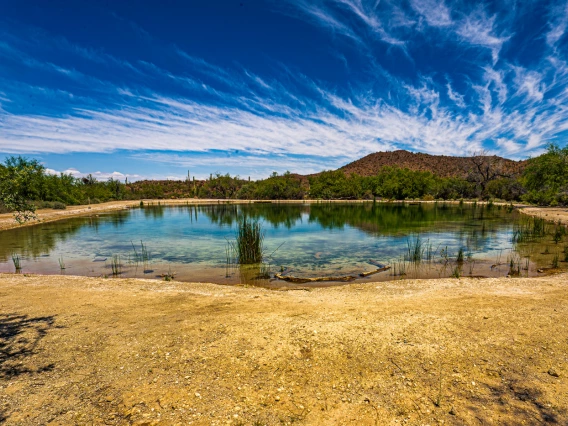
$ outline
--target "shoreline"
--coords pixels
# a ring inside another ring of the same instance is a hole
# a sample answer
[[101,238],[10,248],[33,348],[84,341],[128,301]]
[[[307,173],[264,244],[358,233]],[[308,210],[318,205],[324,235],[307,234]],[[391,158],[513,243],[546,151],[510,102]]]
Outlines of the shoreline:
[[[65,210],[41,209],[37,211],[38,220],[33,220],[22,224],[18,224],[11,213],[0,214],[0,231],[62,220],[70,218],[96,215],[100,213],[106,213],[140,207],[141,200],[146,205],[153,206],[157,205],[164,206],[191,205],[234,204],[326,204],[342,203],[363,204],[372,203],[373,200],[259,200],[214,199],[159,199],[116,201],[90,205],[68,206]],[[532,216],[537,216],[553,221],[559,221],[563,224],[568,226],[568,208],[546,207],[539,207],[518,203],[513,203],[519,212]],[[436,201],[426,201],[422,200],[412,201],[392,201],[376,200],[377,203],[391,203],[430,204],[437,203],[458,204],[461,202],[456,200]],[[486,201],[464,201],[463,204],[474,204],[487,205]],[[497,202],[493,205],[510,205],[510,203],[502,202]]]

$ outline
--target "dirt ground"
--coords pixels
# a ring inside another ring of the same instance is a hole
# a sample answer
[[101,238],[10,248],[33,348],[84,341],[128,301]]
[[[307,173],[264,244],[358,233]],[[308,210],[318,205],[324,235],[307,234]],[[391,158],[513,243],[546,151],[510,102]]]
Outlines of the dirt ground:
[[413,425],[501,425],[568,424],[568,274],[536,278],[409,280],[290,291],[142,280],[0,274],[0,418],[8,425],[71,425],[75,424],[140,425],[225,425],[337,424],[378,425],[402,424]]
[[541,217],[547,220],[561,223],[568,226],[568,208],[554,208],[550,207],[546,208],[538,207],[526,207],[519,210],[523,213],[532,216]]

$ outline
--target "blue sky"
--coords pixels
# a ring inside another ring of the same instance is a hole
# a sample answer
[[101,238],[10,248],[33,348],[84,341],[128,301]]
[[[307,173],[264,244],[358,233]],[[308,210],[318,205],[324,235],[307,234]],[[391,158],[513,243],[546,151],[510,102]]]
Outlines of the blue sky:
[[307,173],[336,168],[372,152],[400,149],[446,155],[465,155],[482,150],[517,159],[541,154],[549,141],[565,146],[568,127],[568,5],[567,1],[522,0],[479,1],[389,0],[307,0],[79,1],[33,1],[3,2],[0,17],[0,158],[16,153],[40,159],[50,170],[80,174],[92,173],[101,178],[183,178],[188,172],[200,179],[216,172],[263,178],[275,171]]

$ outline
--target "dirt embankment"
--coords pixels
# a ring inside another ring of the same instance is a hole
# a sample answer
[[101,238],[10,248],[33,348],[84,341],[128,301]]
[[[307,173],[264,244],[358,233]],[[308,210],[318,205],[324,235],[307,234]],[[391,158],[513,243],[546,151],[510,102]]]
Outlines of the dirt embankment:
[[212,425],[351,424],[361,425],[424,424],[494,425],[568,424],[568,274],[532,279],[475,279],[412,280],[282,292],[260,289],[186,283],[72,277],[0,275],[0,417],[8,425],[60,425],[87,424],[127,425],[180,424]]

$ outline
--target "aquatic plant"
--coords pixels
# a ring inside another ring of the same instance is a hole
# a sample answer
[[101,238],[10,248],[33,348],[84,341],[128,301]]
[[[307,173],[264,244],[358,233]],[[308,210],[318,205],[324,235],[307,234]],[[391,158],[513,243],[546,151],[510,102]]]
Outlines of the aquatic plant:
[[461,276],[461,268],[460,266],[456,266],[453,270],[451,276],[451,277],[456,278],[460,278]]
[[419,235],[415,237],[409,237],[407,240],[407,260],[413,263],[420,263],[423,257],[425,249],[424,243]]
[[17,273],[21,272],[22,267],[21,266],[21,258],[18,254],[14,253],[12,255],[12,260],[15,268],[15,272]]
[[546,222],[544,219],[536,217],[529,217],[527,218],[523,218],[519,223],[514,229],[513,234],[513,243],[519,243],[530,242],[543,237],[546,235]]
[[59,266],[61,271],[65,270],[66,268],[64,261],[62,256],[60,256],[58,260]]
[[458,264],[463,264],[464,260],[464,251],[463,247],[460,247],[457,255],[456,260]]
[[117,276],[121,274],[122,272],[122,266],[120,262],[120,256],[118,255],[113,255],[111,261],[111,267],[113,276]]
[[555,269],[559,268],[559,260],[560,258],[559,253],[556,253],[553,258],[552,260],[551,267]]
[[171,266],[168,267],[168,271],[167,273],[162,275],[164,281],[173,281],[175,277],[175,272],[172,272],[171,267]]
[[406,275],[406,262],[403,256],[393,262],[392,273],[393,276],[398,276],[402,277],[402,276]]
[[234,248],[236,255],[237,263],[242,264],[248,264],[261,263],[263,258],[263,248],[264,234],[260,222],[243,218],[238,223],[236,235],[236,240],[234,244]]
[[150,256],[146,246],[143,242],[142,239],[140,242],[141,246],[141,250],[142,251],[138,252],[133,242],[131,241],[132,248],[134,253],[133,257],[135,264],[142,263],[146,266],[150,259]]
[[446,245],[444,249],[443,247],[440,251],[440,255],[442,259],[443,262],[447,264],[449,261],[449,257],[448,248]]
[[557,223],[555,227],[555,228],[553,236],[553,241],[557,244],[562,240],[566,232],[566,230],[562,224],[561,223]]
[[511,253],[511,254],[508,259],[509,266],[509,270],[508,275],[515,276],[519,276],[521,271],[521,260],[520,256],[516,253]]
[[271,275],[271,270],[270,263],[261,263],[260,266],[259,270],[258,279],[270,279]]
[[469,259],[468,262],[469,271],[469,275],[473,275],[473,273],[475,265],[475,260],[471,259]]

